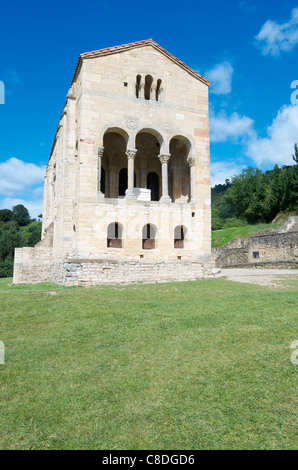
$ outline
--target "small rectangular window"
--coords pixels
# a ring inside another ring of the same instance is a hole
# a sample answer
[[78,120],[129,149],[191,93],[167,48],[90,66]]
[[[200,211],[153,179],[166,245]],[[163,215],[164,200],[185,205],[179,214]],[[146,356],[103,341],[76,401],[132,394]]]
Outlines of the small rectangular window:
[[126,82],[124,82],[124,87],[127,87],[128,85],[128,83]]
[[257,251],[258,252],[253,252],[253,259],[259,259],[259,252]]

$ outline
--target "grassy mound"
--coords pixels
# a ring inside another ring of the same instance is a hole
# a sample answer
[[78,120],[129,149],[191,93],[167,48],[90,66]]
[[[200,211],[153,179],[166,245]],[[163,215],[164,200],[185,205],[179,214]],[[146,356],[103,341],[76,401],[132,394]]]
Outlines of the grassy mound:
[[234,227],[223,229],[219,231],[212,231],[212,247],[217,248],[222,246],[236,238],[242,238],[250,235],[257,232],[267,230],[277,230],[283,224],[279,223],[273,223],[269,224],[248,225],[240,227]]

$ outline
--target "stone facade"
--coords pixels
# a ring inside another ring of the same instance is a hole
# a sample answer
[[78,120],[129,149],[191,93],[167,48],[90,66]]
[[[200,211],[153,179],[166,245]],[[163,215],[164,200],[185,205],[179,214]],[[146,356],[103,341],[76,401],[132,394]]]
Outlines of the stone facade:
[[183,280],[213,276],[211,256],[211,217],[208,92],[209,82],[151,40],[92,52],[80,56],[55,137],[44,181],[44,196],[42,242],[34,248],[16,249],[14,275],[14,283],[51,281],[69,285],[120,282]]
[[245,267],[250,266],[259,267],[298,267],[298,217],[292,217],[277,231],[265,231],[246,237],[233,240],[222,247],[214,250],[214,258],[218,267]]

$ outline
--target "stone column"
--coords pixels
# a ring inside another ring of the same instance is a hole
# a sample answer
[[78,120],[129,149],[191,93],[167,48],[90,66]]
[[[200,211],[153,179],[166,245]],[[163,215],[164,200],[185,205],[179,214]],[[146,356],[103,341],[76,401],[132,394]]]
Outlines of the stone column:
[[189,157],[187,161],[188,161],[190,168],[190,202],[196,202],[196,194],[195,187],[196,189],[195,178],[195,168],[196,166],[195,157]]
[[144,99],[145,97],[145,85],[142,83],[140,83],[139,90],[139,98]]
[[127,155],[128,163],[128,187],[126,195],[127,200],[128,199],[132,199],[136,198],[136,197],[134,193],[134,160],[137,152],[136,148],[131,150],[127,150],[126,155]]
[[150,92],[150,100],[152,101],[156,101],[156,87],[152,85]]
[[168,190],[168,162],[171,156],[170,154],[162,154],[158,157],[161,163],[162,167],[162,196],[160,200],[162,202],[171,202],[171,198],[169,197]]
[[99,146],[98,149],[98,194],[100,197],[104,197],[104,195],[101,191],[101,173],[102,159],[104,151],[104,147],[103,146]]

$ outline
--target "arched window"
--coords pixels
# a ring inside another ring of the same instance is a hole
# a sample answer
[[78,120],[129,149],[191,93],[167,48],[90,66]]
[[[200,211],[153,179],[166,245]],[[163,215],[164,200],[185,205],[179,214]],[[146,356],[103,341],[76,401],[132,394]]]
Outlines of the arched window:
[[142,248],[145,249],[155,249],[155,240],[156,232],[153,226],[149,224],[148,224],[144,226],[142,230]]
[[190,153],[191,148],[191,144],[189,140],[183,136],[178,135],[172,138],[170,142],[170,152],[171,156],[168,167],[168,172],[170,176],[169,181],[169,195],[173,202],[181,203],[185,203],[189,202],[191,196],[190,191],[190,166],[187,159]]
[[151,89],[153,80],[152,76],[148,75],[145,78],[145,96],[144,96],[146,100],[150,100],[151,93]]
[[156,95],[156,101],[159,101],[159,97],[161,86],[162,80],[160,79],[157,80]]
[[185,229],[183,226],[177,226],[174,231],[174,248],[178,248],[183,249],[184,247]]
[[122,248],[122,228],[120,224],[116,223],[112,223],[108,225],[107,236],[107,247],[114,248]]
[[104,195],[105,193],[105,170],[102,166],[101,168],[101,173],[100,186],[100,190]]
[[[125,196],[126,188],[127,190],[128,180],[128,172],[127,168],[122,168],[119,173],[119,196]],[[136,173],[134,173],[134,187],[136,187]]]
[[126,154],[128,135],[123,129],[115,127],[110,127],[105,133],[103,139],[104,155],[103,153],[102,163],[105,169],[106,176],[104,197],[111,198],[118,198],[118,184],[119,170],[123,167],[127,167],[127,156]]
[[154,201],[159,201],[159,178],[158,174],[154,172],[150,172],[147,176],[147,189],[150,189],[151,191],[151,200]]
[[136,97],[139,98],[140,98],[141,84],[141,75],[137,75],[136,80]]

